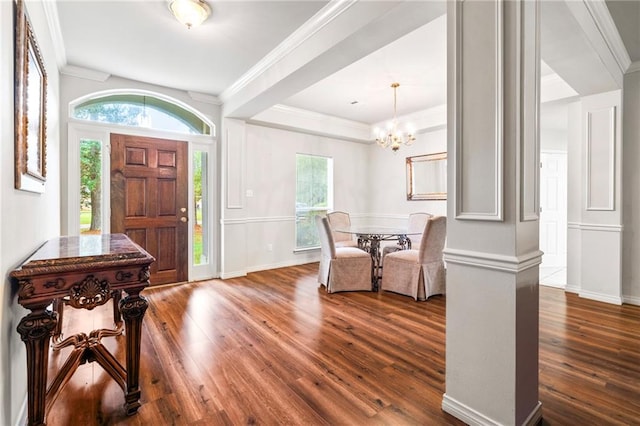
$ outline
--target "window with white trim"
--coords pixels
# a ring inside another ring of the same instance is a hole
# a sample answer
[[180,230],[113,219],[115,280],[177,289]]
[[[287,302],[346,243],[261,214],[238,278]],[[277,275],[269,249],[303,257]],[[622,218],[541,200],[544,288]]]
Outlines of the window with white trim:
[[333,158],[303,154],[296,154],[296,191],[295,210],[296,226],[295,231],[296,243],[295,247],[299,250],[320,247],[319,237],[315,222],[315,215],[326,215],[327,211],[333,210]]

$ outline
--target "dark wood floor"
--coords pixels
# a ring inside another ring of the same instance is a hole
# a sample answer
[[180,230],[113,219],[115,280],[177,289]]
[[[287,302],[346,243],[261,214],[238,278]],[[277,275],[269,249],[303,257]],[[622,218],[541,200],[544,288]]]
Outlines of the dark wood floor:
[[[135,416],[124,415],[122,391],[95,363],[81,366],[58,398],[47,418],[48,425],[235,425],[248,424],[333,425],[342,424],[431,425],[462,424],[440,410],[444,384],[445,297],[438,296],[419,303],[405,297],[388,293],[342,293],[329,295],[316,284],[317,263],[250,274],[247,278],[218,280],[145,290],[150,305],[143,330],[141,384],[143,405]],[[560,290],[542,287],[540,295],[540,395],[545,425],[573,425],[640,424],[640,307],[614,306],[580,299]],[[65,334],[109,324],[110,305],[95,314],[66,308]],[[106,338],[104,343],[123,360],[122,338]],[[65,352],[51,355],[51,369],[57,368],[64,360]]]

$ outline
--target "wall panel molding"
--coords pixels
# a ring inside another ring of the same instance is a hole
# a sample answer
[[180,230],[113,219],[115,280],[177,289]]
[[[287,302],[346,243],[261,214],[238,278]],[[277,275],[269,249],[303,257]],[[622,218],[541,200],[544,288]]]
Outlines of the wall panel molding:
[[616,140],[616,105],[611,107],[587,112],[586,147],[586,210],[597,211],[615,211],[615,200],[616,154],[615,150]]
[[225,135],[224,142],[226,150],[226,200],[228,209],[240,209],[244,208],[244,201],[245,152],[246,139],[245,130],[245,124],[242,120],[225,119],[224,123]]
[[623,229],[622,225],[597,224],[588,223],[584,223],[568,222],[568,229],[574,229],[581,230],[594,231],[611,232],[622,233]]
[[[520,15],[521,27],[519,45],[521,50],[520,79],[521,92],[519,97],[520,133],[520,221],[534,221],[539,220],[540,205],[539,188],[540,164],[539,118],[540,100],[540,9],[539,0],[520,3]],[[532,32],[534,37],[525,37]]]
[[[454,109],[456,117],[455,162],[456,184],[455,210],[457,219],[485,221],[502,221],[504,209],[503,190],[503,160],[504,138],[503,130],[504,108],[504,60],[503,56],[504,42],[504,3],[496,2],[490,16],[483,12],[487,9],[477,2],[456,2],[455,64],[457,80],[455,84]],[[479,30],[468,36],[461,29],[466,26]],[[495,76],[491,84],[487,85],[486,74]],[[477,111],[488,111],[481,117],[477,117]],[[470,24],[471,20],[476,20],[475,27]],[[467,113],[473,108],[474,114]],[[472,64],[466,67],[462,64]]]

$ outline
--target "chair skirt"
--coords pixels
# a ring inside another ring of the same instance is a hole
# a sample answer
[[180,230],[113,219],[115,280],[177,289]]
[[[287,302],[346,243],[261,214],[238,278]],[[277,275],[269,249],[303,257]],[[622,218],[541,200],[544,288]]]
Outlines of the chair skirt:
[[339,251],[347,250],[351,252],[347,259],[341,256],[331,260],[329,270],[329,274],[327,288],[327,292],[331,293],[343,291],[372,291],[371,268],[371,258],[369,254],[359,249],[345,249]]
[[442,261],[425,264],[418,263],[418,250],[403,250],[391,253],[385,256],[381,288],[383,290],[389,291],[412,297],[416,300],[424,300],[433,295],[445,293],[445,273],[444,264]]

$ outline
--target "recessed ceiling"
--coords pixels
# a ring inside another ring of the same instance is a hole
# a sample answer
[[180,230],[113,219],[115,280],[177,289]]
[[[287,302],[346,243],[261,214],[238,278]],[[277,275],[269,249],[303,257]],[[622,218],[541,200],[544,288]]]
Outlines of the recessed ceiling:
[[372,124],[391,118],[393,113],[393,91],[390,86],[394,81],[399,83],[397,104],[398,116],[433,107],[446,103],[446,14],[438,18],[350,65],[282,102],[286,105],[361,122]]

